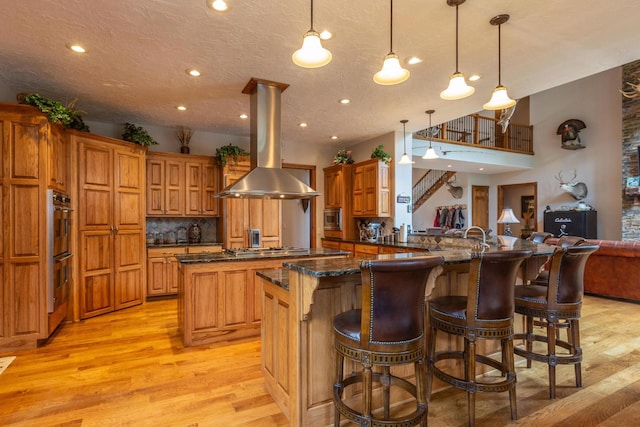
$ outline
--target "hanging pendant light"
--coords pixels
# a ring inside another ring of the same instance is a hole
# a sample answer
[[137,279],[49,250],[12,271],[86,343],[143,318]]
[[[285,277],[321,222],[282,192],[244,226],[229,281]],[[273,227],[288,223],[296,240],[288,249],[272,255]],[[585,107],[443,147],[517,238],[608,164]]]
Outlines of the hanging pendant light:
[[459,72],[458,65],[458,6],[464,3],[466,0],[447,0],[447,5],[456,7],[456,69],[455,73],[451,75],[449,85],[445,90],[440,93],[440,97],[445,100],[455,100],[467,97],[473,94],[475,90],[474,87],[467,85],[463,74]]
[[391,5],[390,22],[390,51],[384,58],[382,69],[373,76],[374,82],[381,85],[392,85],[401,83],[408,79],[410,75],[410,72],[402,67],[399,61],[398,55],[393,52],[392,42],[393,38],[393,0],[390,0]]
[[429,142],[429,146],[426,151],[424,155],[423,154],[422,159],[432,160],[433,159],[438,159],[439,157],[435,151],[432,147],[432,143],[431,139],[432,135],[432,126],[431,122],[432,114],[436,111],[434,110],[428,110],[424,112],[429,115],[429,132],[428,132],[430,136]]
[[494,17],[490,20],[491,25],[498,26],[498,85],[493,91],[490,101],[483,105],[484,110],[501,110],[512,107],[516,104],[516,101],[510,98],[507,92],[507,88],[501,84],[501,25],[507,22],[510,16],[507,14],[502,14]]
[[404,119],[400,121],[403,125],[403,135],[404,151],[398,163],[403,165],[406,164],[411,164],[415,163],[415,162],[411,160],[410,156],[407,154],[406,145],[406,124],[409,120]]
[[313,0],[311,0],[311,29],[305,33],[303,37],[303,43],[301,48],[292,54],[292,61],[297,65],[304,68],[319,68],[329,63],[332,59],[332,55],[330,51],[322,47],[320,36],[313,28]]

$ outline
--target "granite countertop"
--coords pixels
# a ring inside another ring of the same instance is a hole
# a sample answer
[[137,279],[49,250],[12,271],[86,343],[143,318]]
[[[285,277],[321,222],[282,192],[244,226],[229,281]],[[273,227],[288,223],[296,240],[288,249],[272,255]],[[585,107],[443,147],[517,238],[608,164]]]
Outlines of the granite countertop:
[[[420,249],[429,249],[430,253],[422,252],[393,254],[385,255],[373,255],[369,257],[361,257],[341,259],[315,260],[299,260],[283,263],[285,268],[315,277],[329,277],[360,273],[360,262],[367,259],[399,259],[416,258],[432,256],[442,256],[445,264],[465,263],[470,261],[473,248],[447,248],[431,245],[422,245]],[[498,252],[508,250],[533,250],[533,256],[547,256],[552,255],[555,247],[550,245],[534,243],[530,241],[513,237],[499,236],[499,241],[504,245],[494,245],[486,248],[485,252]]]
[[166,244],[147,244],[146,248],[155,248],[176,247],[184,247],[207,246],[222,246],[222,242],[202,242],[198,243],[178,242],[180,243]]
[[285,269],[274,269],[270,270],[265,270],[257,271],[256,275],[265,279],[276,285],[281,287],[286,290],[290,289],[289,288],[289,283],[288,274],[289,270]]
[[198,263],[225,262],[253,261],[263,259],[279,259],[296,258],[323,257],[341,255],[349,255],[349,252],[337,250],[321,248],[312,248],[306,253],[295,252],[289,253],[285,251],[274,253],[262,254],[258,253],[249,255],[237,256],[223,252],[219,253],[178,254],[174,255],[182,264]]

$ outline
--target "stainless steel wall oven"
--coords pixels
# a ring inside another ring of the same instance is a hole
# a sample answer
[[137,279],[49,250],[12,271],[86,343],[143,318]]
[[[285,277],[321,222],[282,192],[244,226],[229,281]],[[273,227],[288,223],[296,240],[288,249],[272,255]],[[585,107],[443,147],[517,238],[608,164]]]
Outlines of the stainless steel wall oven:
[[47,286],[48,313],[52,313],[61,304],[68,299],[72,255],[71,250],[71,200],[67,195],[48,189],[47,194],[48,201],[47,212],[47,246],[48,259]]

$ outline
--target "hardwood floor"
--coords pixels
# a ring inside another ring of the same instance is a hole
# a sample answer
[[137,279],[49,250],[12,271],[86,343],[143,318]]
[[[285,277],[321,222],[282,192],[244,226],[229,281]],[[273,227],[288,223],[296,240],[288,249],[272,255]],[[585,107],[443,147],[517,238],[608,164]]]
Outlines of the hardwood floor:
[[[177,334],[176,300],[163,300],[64,326],[40,349],[0,354],[18,356],[0,377],[0,426],[287,426],[288,422],[265,391],[260,370],[260,342],[256,339],[184,349]],[[640,425],[640,305],[626,303],[592,297],[585,297],[581,327],[584,356],[582,389],[574,388],[573,367],[558,366],[558,399],[548,401],[547,366],[536,362],[530,370],[521,364],[517,367],[519,421],[510,421],[507,393],[481,394],[477,398],[476,418],[478,426],[518,425],[523,426],[625,426]],[[446,390],[432,395],[428,423],[432,427],[466,426],[466,394],[457,390]]]

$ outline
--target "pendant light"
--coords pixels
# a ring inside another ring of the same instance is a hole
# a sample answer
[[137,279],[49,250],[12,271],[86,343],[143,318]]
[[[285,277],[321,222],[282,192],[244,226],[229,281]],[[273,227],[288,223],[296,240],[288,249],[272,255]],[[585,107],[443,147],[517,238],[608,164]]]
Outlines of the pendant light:
[[330,51],[322,47],[320,36],[313,28],[313,0],[311,0],[311,29],[305,33],[303,37],[303,43],[301,48],[292,54],[292,61],[297,65],[304,68],[319,68],[329,63],[332,59],[332,55]]
[[490,101],[483,105],[484,110],[501,110],[509,108],[515,105],[516,101],[510,98],[507,92],[507,88],[501,84],[501,25],[507,22],[510,16],[507,14],[502,14],[494,17],[490,20],[490,24],[498,27],[498,85],[493,91]]
[[411,160],[411,159],[407,153],[406,146],[406,124],[409,120],[404,119],[400,121],[403,125],[403,135],[404,151],[398,163],[403,165],[407,164],[411,164],[416,163]]
[[472,86],[467,85],[463,74],[459,72],[458,65],[458,6],[464,3],[466,0],[447,0],[447,5],[456,7],[456,69],[455,73],[451,75],[449,85],[445,90],[440,93],[440,97],[445,100],[458,100],[469,96],[473,94],[475,90]]
[[374,82],[381,85],[392,85],[401,83],[408,79],[411,73],[406,69],[402,68],[397,55],[393,51],[392,43],[393,39],[393,0],[390,0],[391,5],[390,22],[390,51],[384,58],[382,69],[376,73],[373,77]]
[[429,133],[428,131],[429,137],[429,146],[425,153],[422,157],[422,159],[432,160],[433,159],[438,159],[439,157],[435,151],[432,147],[432,140],[431,142],[432,135],[431,131],[432,127],[431,121],[432,115],[435,111],[436,110],[428,110],[424,112],[429,115]]

